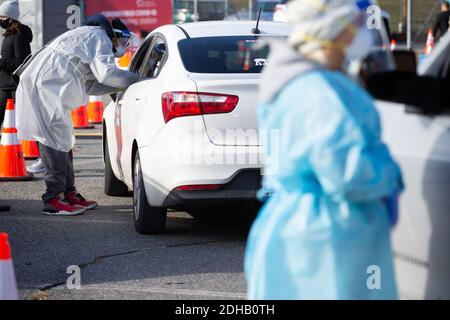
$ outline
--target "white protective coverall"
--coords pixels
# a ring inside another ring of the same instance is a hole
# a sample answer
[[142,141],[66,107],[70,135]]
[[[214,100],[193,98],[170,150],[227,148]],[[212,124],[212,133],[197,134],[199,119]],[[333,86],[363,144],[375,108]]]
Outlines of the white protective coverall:
[[84,26],[65,33],[57,38],[34,57],[21,75],[16,94],[16,100],[17,126],[20,140],[34,140],[53,149],[64,152],[68,152],[75,146],[75,136],[71,116],[71,111],[88,103],[88,95],[101,95],[116,92],[124,89],[139,80],[139,76],[130,72],[118,69],[115,64],[112,42],[102,27],[92,26]]

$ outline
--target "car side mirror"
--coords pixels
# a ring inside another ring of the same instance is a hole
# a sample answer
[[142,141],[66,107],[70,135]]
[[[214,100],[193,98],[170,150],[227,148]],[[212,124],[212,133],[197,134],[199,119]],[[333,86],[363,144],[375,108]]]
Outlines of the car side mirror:
[[416,53],[412,51],[406,50],[394,50],[393,53],[397,68],[397,71],[405,72],[410,73],[416,73],[417,71],[417,66],[418,66]]
[[110,95],[110,96],[114,103],[118,102],[117,101],[117,93],[113,93],[111,94]]

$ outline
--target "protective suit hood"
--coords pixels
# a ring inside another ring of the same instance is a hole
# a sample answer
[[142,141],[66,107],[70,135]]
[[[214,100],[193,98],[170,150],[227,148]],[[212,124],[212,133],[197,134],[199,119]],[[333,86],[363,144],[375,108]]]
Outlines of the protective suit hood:
[[108,36],[111,41],[114,37],[114,34],[112,26],[108,19],[104,16],[100,14],[98,14],[90,17],[86,18],[85,22],[85,26],[96,26],[100,27],[106,32]]
[[299,53],[283,41],[279,40],[273,40],[269,42],[270,48],[269,60],[267,66],[263,69],[260,91],[260,100],[264,103],[270,103],[287,83],[302,74],[318,69],[323,69],[323,66],[315,62],[302,57]]

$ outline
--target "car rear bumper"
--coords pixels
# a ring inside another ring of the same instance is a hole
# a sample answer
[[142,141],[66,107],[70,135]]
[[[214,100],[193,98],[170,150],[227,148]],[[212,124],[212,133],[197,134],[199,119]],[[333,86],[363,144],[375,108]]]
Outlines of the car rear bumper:
[[220,206],[244,206],[256,204],[258,202],[256,196],[257,192],[261,187],[261,170],[254,169],[252,170],[243,170],[237,173],[232,180],[227,183],[222,185],[217,190],[180,190],[176,189],[172,190],[166,198],[163,204],[163,207],[175,209],[187,209]]
[[[260,172],[263,167],[264,157],[263,147],[257,146],[219,146],[212,143],[204,132],[203,122],[200,134],[192,133],[189,119],[174,119],[168,123],[165,129],[160,132],[151,145],[139,147],[144,182],[149,203],[156,207],[167,207],[185,205],[189,202],[196,202],[203,201],[209,203],[221,201],[238,202],[242,200],[255,199],[256,192],[259,188],[261,180]],[[208,185],[221,185],[220,189],[205,191],[186,191],[178,192],[177,187],[193,185],[197,186]],[[174,134],[174,126],[182,134]]]

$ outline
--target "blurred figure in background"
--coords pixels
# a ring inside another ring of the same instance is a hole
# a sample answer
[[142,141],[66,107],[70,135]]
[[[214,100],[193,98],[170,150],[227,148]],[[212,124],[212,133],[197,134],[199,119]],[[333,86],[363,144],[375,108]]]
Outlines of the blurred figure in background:
[[12,74],[23,62],[31,53],[30,43],[32,42],[33,37],[31,29],[27,26],[22,24],[18,21],[20,14],[18,1],[5,1],[0,6],[0,27],[4,30],[0,61],[0,128],[4,119],[7,99],[14,99],[19,79]]
[[[288,21],[295,27],[287,43],[273,43],[268,65],[263,75],[258,114],[260,129],[279,131],[279,146],[268,143],[266,152],[270,163],[277,163],[273,158],[278,158],[279,168],[275,174],[264,176],[263,186],[272,194],[260,212],[250,232],[245,257],[245,271],[248,284],[248,299],[396,299],[397,295],[390,238],[390,230],[397,222],[397,197],[403,188],[401,173],[381,139],[380,120],[372,99],[361,86],[350,79],[342,70],[348,60],[362,59],[370,53],[372,43],[371,34],[365,26],[365,13],[370,1],[342,0],[294,0],[287,6]],[[380,279],[370,277],[376,270]],[[275,170],[269,167],[268,172]]]
[[[30,43],[32,42],[33,36],[31,29],[27,26],[19,22],[20,13],[18,0],[4,1],[0,6],[0,27],[4,30],[0,58],[0,129],[4,121],[7,99],[15,99],[15,93],[19,79],[12,74],[23,62],[31,53]],[[10,206],[6,205],[0,205],[0,212],[10,211]]]
[[441,37],[443,37],[445,34],[449,29],[450,11],[450,4],[447,0],[443,0],[441,6],[441,11],[437,17],[433,27],[433,35],[435,43],[437,43]]

